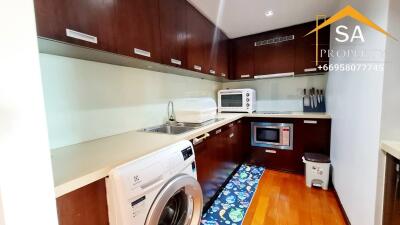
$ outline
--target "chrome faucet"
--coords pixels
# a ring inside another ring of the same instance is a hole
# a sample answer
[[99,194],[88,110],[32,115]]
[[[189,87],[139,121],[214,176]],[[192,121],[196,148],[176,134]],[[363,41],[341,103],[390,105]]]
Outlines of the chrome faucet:
[[169,101],[168,104],[168,109],[167,107],[168,113],[168,124],[171,124],[176,123],[176,119],[174,109],[174,105],[172,101]]

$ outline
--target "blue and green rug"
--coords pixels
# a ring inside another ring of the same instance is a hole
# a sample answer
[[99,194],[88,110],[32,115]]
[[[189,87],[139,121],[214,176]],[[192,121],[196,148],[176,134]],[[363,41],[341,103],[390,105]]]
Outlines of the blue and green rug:
[[251,166],[246,164],[241,166],[235,175],[231,179],[208,210],[203,216],[201,223],[203,225],[238,225],[242,224],[244,217],[251,202],[253,196],[257,188],[259,181],[265,170],[263,167]]

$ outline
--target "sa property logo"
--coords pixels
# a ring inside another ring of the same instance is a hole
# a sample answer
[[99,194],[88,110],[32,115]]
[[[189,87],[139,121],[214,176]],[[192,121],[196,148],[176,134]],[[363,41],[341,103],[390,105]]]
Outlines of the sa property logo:
[[[321,29],[347,17],[350,17],[367,26],[381,33],[386,36],[391,38],[397,41],[397,39],[377,25],[365,16],[348,4],[346,7],[345,7],[334,15],[320,24],[318,24],[319,19],[326,16],[322,15],[316,15],[316,28],[311,31],[307,34],[305,36],[309,35],[316,32],[316,65],[318,65],[318,50],[319,46],[318,37],[318,31]],[[340,43],[349,42],[353,43],[356,39],[363,43],[365,40],[361,27],[357,24],[351,32],[347,26],[343,25],[336,26],[336,35],[335,40]]]

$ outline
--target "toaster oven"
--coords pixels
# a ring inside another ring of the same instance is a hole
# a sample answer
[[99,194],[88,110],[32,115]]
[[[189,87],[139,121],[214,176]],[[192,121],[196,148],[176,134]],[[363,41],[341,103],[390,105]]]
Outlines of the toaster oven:
[[244,112],[251,113],[255,111],[256,109],[256,91],[252,89],[228,89],[224,90],[220,90],[218,93],[218,112]]

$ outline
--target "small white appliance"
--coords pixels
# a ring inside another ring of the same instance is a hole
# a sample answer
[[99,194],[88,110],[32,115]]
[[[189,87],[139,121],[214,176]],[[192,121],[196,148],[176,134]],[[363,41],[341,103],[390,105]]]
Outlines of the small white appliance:
[[223,89],[225,90],[220,90],[218,93],[218,112],[244,112],[251,113],[255,111],[256,111],[256,91],[252,89]]
[[252,146],[261,147],[271,148],[283,150],[293,150],[293,124],[287,123],[282,123],[260,122],[251,122],[251,142]]
[[201,187],[196,179],[196,171],[194,150],[192,144],[188,141],[182,141],[143,157],[114,168],[110,173],[106,181],[107,189],[107,198],[109,209],[109,215],[110,225],[154,225],[158,224],[179,225],[183,224],[188,225],[198,225],[201,219],[203,203]]
[[217,106],[215,100],[209,97],[202,97],[198,98],[185,98],[174,100],[176,121],[182,123],[202,123],[216,118],[217,110]]

